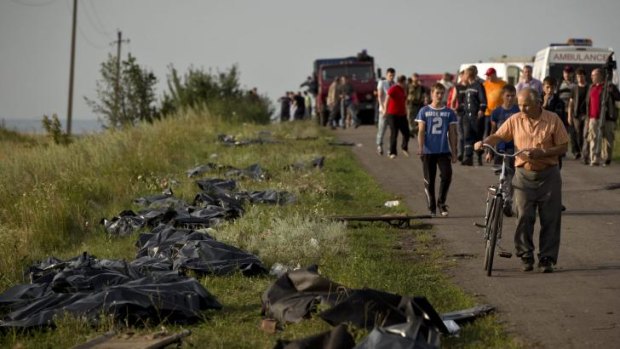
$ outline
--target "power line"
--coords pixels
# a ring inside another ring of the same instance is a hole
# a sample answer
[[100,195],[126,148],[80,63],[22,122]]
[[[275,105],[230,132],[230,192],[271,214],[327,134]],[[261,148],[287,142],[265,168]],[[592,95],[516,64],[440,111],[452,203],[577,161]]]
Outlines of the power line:
[[[100,45],[92,41],[85,33],[80,24],[81,23],[77,23],[77,28],[80,34],[80,35],[88,45],[96,49],[105,49],[106,47],[107,46],[101,45]],[[69,6],[69,2],[66,2],[66,6],[70,13],[73,13],[73,8],[72,10]]]
[[[100,19],[98,22],[91,17],[91,14],[88,9],[87,6],[81,6],[82,10],[85,14],[88,21],[91,25],[94,30],[107,38],[109,38],[111,35],[113,33],[105,30],[105,26],[102,25]],[[91,3],[85,0],[83,0],[85,5],[89,4],[93,4]]]
[[47,6],[51,4],[57,0],[51,0],[41,3],[32,3],[24,2],[17,0],[11,0],[11,2],[12,2],[19,5],[33,7],[40,7]]
[[89,3],[93,11],[94,16],[96,20],[99,24],[100,26],[106,34],[107,35],[111,35],[113,31],[109,31],[105,29],[108,28],[104,25],[102,20],[98,13],[98,11],[95,5],[95,1],[94,0],[90,2],[85,2],[88,3]]

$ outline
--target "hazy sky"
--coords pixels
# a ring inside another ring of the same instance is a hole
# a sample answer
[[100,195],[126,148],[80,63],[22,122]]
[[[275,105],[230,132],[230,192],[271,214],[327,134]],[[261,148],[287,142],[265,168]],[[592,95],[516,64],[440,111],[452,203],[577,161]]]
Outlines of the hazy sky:
[[[365,48],[383,70],[391,65],[400,73],[438,73],[457,70],[460,63],[483,60],[505,54],[513,56],[531,56],[552,42],[565,42],[568,37],[591,38],[596,46],[620,49],[620,0],[532,0],[510,1],[494,0],[358,1],[230,0],[78,0],[78,26],[73,119],[92,119],[97,118],[84,102],[84,96],[95,98],[95,83],[99,76],[99,66],[116,47],[109,44],[116,39],[116,30],[120,29],[131,42],[122,47],[123,57],[130,51],[141,65],[152,70],[159,79],[157,94],[164,92],[168,65],[172,64],[182,73],[190,66],[223,70],[236,63],[240,67],[242,84],[249,88],[254,86],[274,99],[287,90],[295,90],[310,72],[313,59],[353,55]],[[62,120],[66,119],[67,108],[72,0],[0,0],[0,118],[40,119],[43,114],[57,113]]]

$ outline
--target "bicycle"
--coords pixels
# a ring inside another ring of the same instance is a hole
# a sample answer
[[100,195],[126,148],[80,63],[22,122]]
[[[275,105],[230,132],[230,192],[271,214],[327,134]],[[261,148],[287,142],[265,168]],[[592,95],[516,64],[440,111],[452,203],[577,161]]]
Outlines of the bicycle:
[[505,187],[506,175],[506,158],[513,158],[522,153],[523,149],[513,154],[507,154],[498,152],[495,148],[487,144],[483,144],[483,147],[489,149],[497,156],[502,158],[501,172],[499,178],[499,184],[488,187],[484,221],[484,225],[475,223],[476,226],[484,229],[483,237],[485,241],[485,248],[484,269],[487,273],[487,276],[491,276],[496,246],[500,249],[499,256],[506,258],[512,258],[512,253],[504,250],[498,243],[501,239],[503,224],[503,215],[504,207],[508,194]]

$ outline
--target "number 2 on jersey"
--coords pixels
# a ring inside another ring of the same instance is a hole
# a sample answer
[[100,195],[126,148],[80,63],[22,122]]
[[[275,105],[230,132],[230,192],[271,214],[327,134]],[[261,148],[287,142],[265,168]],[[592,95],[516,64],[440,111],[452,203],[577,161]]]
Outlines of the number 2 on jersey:
[[432,119],[431,134],[442,134],[443,118],[439,117],[435,117]]

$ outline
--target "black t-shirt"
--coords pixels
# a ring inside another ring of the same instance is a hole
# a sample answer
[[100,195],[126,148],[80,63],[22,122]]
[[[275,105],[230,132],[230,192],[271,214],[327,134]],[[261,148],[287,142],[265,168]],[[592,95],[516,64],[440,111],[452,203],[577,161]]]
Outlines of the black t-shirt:
[[578,102],[579,103],[577,107],[577,116],[585,115],[587,111],[586,110],[586,96],[587,86],[577,86]]

